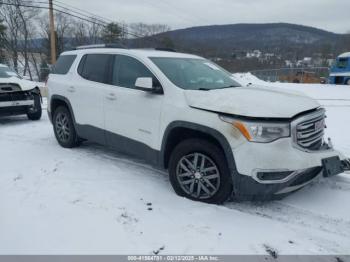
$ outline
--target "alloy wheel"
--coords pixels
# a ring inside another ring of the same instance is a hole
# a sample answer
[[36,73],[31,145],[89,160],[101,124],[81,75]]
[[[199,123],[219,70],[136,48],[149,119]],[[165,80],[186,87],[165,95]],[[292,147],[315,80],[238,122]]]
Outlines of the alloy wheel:
[[181,187],[185,192],[192,197],[198,199],[207,199],[211,197],[219,190],[220,184],[220,173],[218,167],[210,157],[201,153],[196,152],[185,156],[180,159],[177,166],[176,171],[176,175]]
[[63,142],[67,142],[69,140],[70,134],[69,120],[67,115],[63,113],[58,113],[58,114],[56,118],[56,124],[55,126],[58,138]]

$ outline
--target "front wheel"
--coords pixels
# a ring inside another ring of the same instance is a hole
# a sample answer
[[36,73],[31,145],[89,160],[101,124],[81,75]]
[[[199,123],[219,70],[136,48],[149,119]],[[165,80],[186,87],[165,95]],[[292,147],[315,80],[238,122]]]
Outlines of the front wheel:
[[350,80],[349,78],[346,82],[346,85],[350,85]]
[[197,139],[188,139],[176,146],[171,155],[169,165],[169,169],[170,181],[174,189],[177,194],[193,200],[216,204],[220,204],[227,200],[232,194],[232,180],[224,153],[222,151],[218,146],[205,140]]

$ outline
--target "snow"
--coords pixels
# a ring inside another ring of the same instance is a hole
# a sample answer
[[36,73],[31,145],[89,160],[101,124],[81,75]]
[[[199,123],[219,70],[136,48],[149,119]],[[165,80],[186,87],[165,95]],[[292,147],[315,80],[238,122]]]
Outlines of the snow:
[[[282,200],[262,203],[243,202],[239,203],[228,203],[222,206],[210,205],[191,201],[177,196],[172,190],[166,172],[154,168],[141,161],[129,158],[97,145],[88,142],[76,149],[64,149],[57,144],[48,118],[45,113],[41,121],[29,123],[25,116],[0,118],[0,254],[152,254],[156,253],[163,254],[268,254],[269,249],[281,254],[345,254],[349,252],[350,242],[350,177],[348,173],[318,181],[298,192]],[[299,89],[309,95],[320,99],[328,111],[328,135],[332,137],[336,147],[350,157],[349,117],[350,113],[350,88],[327,86],[273,84],[285,88]],[[258,81],[260,85],[270,85],[262,81]]]

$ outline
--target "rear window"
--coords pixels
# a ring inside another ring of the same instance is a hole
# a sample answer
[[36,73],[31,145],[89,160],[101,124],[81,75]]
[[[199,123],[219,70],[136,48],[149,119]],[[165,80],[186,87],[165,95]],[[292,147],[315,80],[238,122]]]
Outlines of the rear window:
[[63,74],[61,75],[67,74],[71,67],[76,57],[76,55],[62,55],[64,56],[60,56],[57,61],[53,68],[52,73],[55,74]]
[[112,56],[107,54],[87,54],[89,55],[84,55],[79,65],[78,70],[79,75],[80,75],[84,78],[91,81],[103,83],[107,83],[108,81],[108,65],[111,60]]

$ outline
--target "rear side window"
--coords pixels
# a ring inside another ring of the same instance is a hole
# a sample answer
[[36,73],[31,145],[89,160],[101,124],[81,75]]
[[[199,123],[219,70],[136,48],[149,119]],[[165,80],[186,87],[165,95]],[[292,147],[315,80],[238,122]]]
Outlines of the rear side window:
[[139,61],[134,58],[128,56],[122,55],[116,55],[114,63],[114,68],[112,78],[112,84],[122,87],[131,88],[135,88],[135,82],[138,77],[151,77],[153,80],[153,86],[160,86],[159,82],[149,69],[143,64]]
[[76,57],[76,55],[63,55],[59,57],[56,63],[53,68],[52,73],[55,74],[60,74],[62,75],[67,74],[71,67]]
[[84,78],[91,81],[103,83],[108,83],[108,65],[112,58],[112,55],[104,54],[87,54],[89,55],[84,55],[79,65],[78,70],[79,75],[80,75]]

